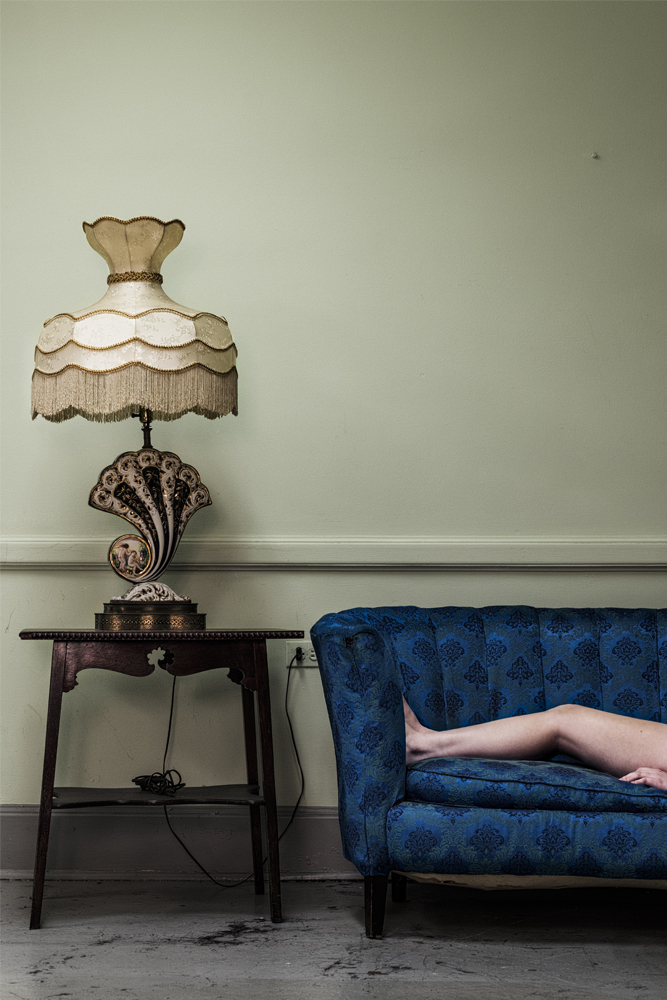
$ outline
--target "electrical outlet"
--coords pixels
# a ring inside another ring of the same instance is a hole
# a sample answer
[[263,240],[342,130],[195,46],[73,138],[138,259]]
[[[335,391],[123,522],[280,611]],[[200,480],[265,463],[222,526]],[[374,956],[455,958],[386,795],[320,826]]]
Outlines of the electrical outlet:
[[[294,661],[292,665],[295,667],[318,667],[318,663],[312,642],[304,640],[286,641],[286,664],[287,668]],[[303,656],[301,660],[294,659],[296,653],[297,648],[301,648],[303,652]]]

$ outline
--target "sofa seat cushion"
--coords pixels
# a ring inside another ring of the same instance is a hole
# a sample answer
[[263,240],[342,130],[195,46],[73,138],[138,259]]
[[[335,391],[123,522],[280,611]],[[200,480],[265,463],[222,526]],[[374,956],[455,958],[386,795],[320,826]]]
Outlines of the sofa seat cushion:
[[629,813],[667,813],[667,791],[621,781],[609,775],[581,766],[535,760],[500,760],[481,758],[433,758],[413,764],[407,769],[405,800],[491,808]]
[[667,814],[592,813],[545,810],[486,809],[421,802],[404,801],[392,807],[387,816],[389,867],[396,870],[456,874],[568,875],[615,878],[667,879],[665,844],[667,836]]

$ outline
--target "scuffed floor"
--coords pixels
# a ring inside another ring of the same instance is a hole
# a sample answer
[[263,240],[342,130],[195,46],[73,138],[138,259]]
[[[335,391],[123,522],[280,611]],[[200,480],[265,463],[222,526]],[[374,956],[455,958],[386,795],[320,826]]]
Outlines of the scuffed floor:
[[60,998],[111,1000],[354,1000],[361,997],[388,1000],[604,1000],[663,1000],[667,993],[667,922],[664,893],[647,890],[573,890],[494,893],[410,884],[408,903],[388,903],[384,939],[371,941],[364,937],[362,883],[291,882],[283,885],[285,922],[276,926],[268,919],[268,897],[255,897],[250,884],[224,891],[207,882],[48,882],[41,931],[27,930],[31,887],[27,881],[3,882],[2,1000],[54,1000]]

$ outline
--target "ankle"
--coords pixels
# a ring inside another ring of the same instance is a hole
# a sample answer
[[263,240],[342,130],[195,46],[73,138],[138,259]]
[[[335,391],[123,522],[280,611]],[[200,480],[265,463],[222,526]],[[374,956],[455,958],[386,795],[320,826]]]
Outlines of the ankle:
[[430,744],[430,742],[425,736],[429,731],[425,730],[422,732],[412,732],[408,731],[406,734],[406,763],[409,765],[434,756],[433,748]]

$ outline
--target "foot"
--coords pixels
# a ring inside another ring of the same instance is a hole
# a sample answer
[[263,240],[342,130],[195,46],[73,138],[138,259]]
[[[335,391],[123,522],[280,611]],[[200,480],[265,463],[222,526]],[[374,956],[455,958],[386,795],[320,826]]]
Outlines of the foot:
[[419,721],[416,715],[409,705],[404,696],[402,700],[405,720],[406,734],[409,732],[415,732],[428,731]]
[[409,765],[417,761],[433,756],[433,750],[429,748],[428,737],[434,733],[422,725],[413,711],[403,696],[403,706],[405,721],[406,747],[406,763]]

